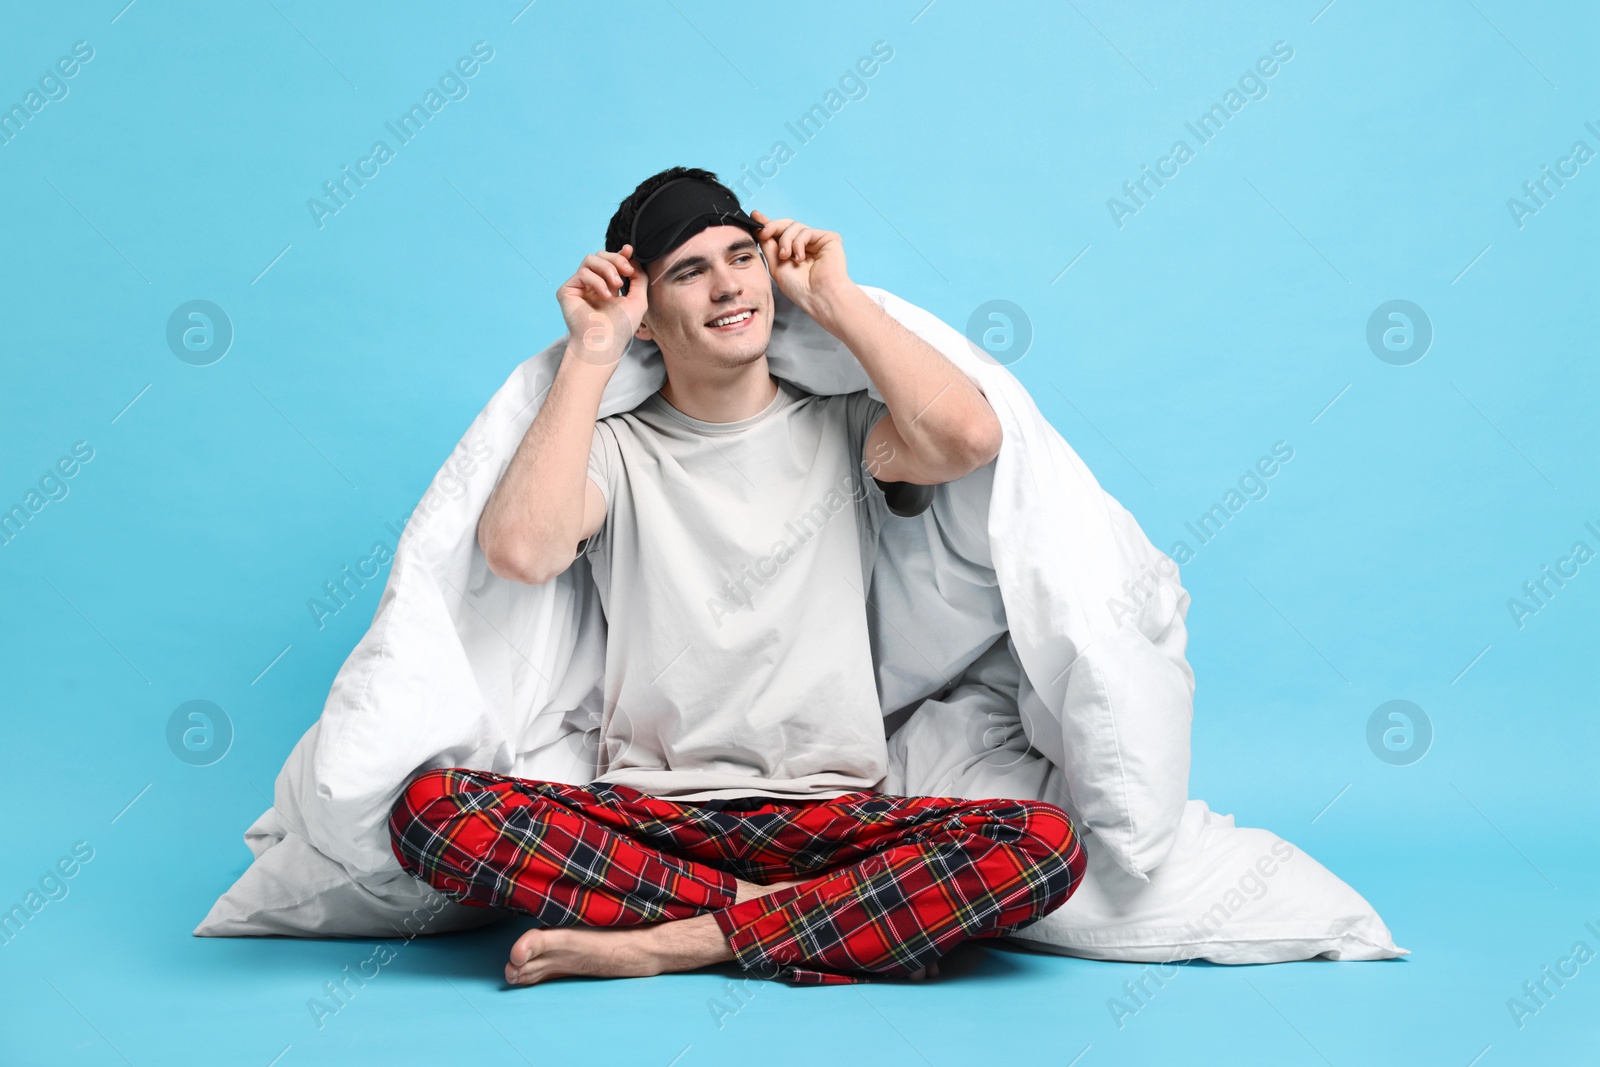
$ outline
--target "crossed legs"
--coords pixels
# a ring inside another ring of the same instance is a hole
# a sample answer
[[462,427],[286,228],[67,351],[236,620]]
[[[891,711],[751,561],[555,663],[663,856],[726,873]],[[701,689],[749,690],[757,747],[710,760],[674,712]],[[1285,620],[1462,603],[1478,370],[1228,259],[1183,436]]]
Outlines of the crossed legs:
[[950,946],[969,937],[999,936],[1029,924],[1068,898],[1081,878],[1086,860],[1065,812],[1044,802],[896,796],[863,792],[814,801],[744,798],[722,804],[670,801],[614,785],[571,786],[453,768],[425,773],[410,783],[389,822],[394,853],[407,871],[463,904],[509,908],[533,916],[538,924],[517,940],[506,968],[507,982],[524,985],[565,974],[612,976],[660,974],[735,960],[748,971],[798,984],[830,984],[884,977],[922,978]]

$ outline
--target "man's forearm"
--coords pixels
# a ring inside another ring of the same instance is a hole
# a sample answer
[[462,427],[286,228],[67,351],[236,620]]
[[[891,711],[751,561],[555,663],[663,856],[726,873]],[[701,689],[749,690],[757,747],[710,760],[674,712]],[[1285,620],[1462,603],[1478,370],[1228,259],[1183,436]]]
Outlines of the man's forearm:
[[894,423],[909,450],[931,463],[952,457],[982,456],[985,461],[998,449],[1001,431],[997,417],[980,389],[954,363],[887,313],[860,287],[852,283],[817,311],[817,322],[846,345],[862,365],[884,399]]
[[495,574],[524,581],[535,581],[552,561],[558,544],[569,550],[582,523],[587,465],[600,400],[615,365],[597,365],[574,354],[570,347],[564,352],[549,392],[486,504],[478,525],[479,542]]

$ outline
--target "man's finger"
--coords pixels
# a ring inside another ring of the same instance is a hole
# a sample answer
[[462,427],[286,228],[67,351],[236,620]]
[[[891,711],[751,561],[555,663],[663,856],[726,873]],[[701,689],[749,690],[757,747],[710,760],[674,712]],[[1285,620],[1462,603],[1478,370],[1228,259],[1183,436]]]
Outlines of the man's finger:
[[776,234],[758,238],[770,271],[778,259],[777,252],[777,241]]
[[612,262],[600,254],[593,254],[585,258],[584,266],[598,276],[609,279],[611,286],[615,288],[620,287],[622,279],[620,273]]
[[796,262],[802,257],[807,236],[811,232],[807,227],[798,224],[785,231],[781,252],[786,258]]
[[649,279],[647,271],[641,266],[630,260],[630,264],[634,272],[630,277],[627,283],[627,291],[624,295],[628,299],[638,299],[648,307],[648,295]]
[[840,242],[842,240],[837,233],[830,231],[814,230],[808,244],[808,252],[814,256],[819,253],[830,243]]
[[615,251],[597,251],[596,256],[620,274],[626,274],[632,266],[624,255]]
[[786,230],[793,224],[793,219],[786,219],[770,220],[766,226],[771,230],[770,236],[774,238],[781,238]]
[[605,282],[596,272],[585,266],[579,270],[577,277],[581,285],[592,291],[601,298],[608,298],[613,295]]
[[[624,269],[631,270],[633,264],[629,255],[624,251],[614,252],[607,251],[595,253],[604,258],[615,265],[620,269]],[[624,246],[625,249],[629,246]]]
[[806,255],[814,260],[830,243],[843,243],[839,235],[833,231],[813,230],[809,233],[805,251]]

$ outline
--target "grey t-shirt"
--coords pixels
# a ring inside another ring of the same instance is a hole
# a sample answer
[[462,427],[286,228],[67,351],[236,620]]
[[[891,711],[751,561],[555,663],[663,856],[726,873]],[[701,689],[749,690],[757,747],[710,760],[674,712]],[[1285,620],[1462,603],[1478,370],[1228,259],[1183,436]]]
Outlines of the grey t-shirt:
[[867,434],[888,407],[865,393],[813,395],[777,377],[778,392],[766,409],[746,419],[717,424],[688,417],[656,393],[634,409],[596,422],[588,474],[607,496],[607,518],[585,547],[608,623],[598,782],[622,783],[662,798],[682,800],[760,796],[824,798],[883,786],[887,773],[887,748],[868,634],[865,596],[887,503],[861,461]]

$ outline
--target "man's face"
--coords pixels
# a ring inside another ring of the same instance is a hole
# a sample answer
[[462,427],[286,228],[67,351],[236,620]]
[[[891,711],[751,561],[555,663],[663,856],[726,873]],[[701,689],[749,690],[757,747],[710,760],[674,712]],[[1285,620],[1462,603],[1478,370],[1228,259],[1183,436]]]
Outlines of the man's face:
[[[666,357],[716,367],[736,367],[755,361],[766,352],[772,332],[773,284],[754,236],[741,227],[728,225],[707,228],[648,266],[648,308],[637,334],[640,339],[655,341]],[[712,323],[749,311],[741,321],[720,327]]]

